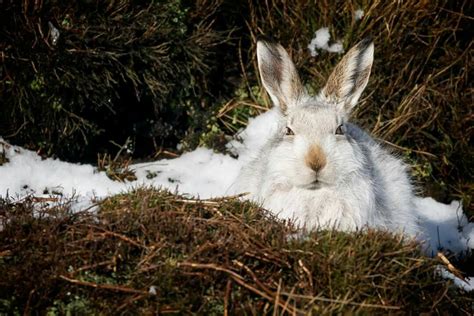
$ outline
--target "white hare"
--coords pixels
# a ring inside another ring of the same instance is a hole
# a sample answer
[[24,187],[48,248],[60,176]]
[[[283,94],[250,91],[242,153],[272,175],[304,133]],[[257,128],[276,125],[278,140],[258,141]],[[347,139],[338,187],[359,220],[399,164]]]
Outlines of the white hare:
[[348,122],[349,115],[367,84],[373,60],[374,44],[367,39],[360,42],[346,54],[332,72],[325,86],[317,96],[309,96],[302,84],[295,67],[288,54],[281,45],[264,40],[257,41],[258,65],[262,81],[274,104],[280,110],[279,127],[252,161],[244,165],[236,182],[237,191],[250,193],[250,197],[281,217],[295,220],[298,225],[311,229],[318,227],[336,227],[343,230],[353,230],[369,226],[414,235],[418,232],[413,203],[414,193],[404,163],[384,149],[359,127]]

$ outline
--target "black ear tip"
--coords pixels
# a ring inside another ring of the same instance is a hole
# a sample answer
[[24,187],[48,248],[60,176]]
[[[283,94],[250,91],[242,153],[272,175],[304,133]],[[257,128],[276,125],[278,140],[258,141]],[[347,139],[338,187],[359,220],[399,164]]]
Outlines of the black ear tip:
[[257,39],[257,42],[260,42],[268,46],[268,44],[275,44],[277,43],[272,37],[264,35],[258,35],[256,39]]
[[361,49],[364,49],[370,46],[373,42],[373,40],[371,36],[368,36],[366,37],[359,42],[359,47],[360,45]]

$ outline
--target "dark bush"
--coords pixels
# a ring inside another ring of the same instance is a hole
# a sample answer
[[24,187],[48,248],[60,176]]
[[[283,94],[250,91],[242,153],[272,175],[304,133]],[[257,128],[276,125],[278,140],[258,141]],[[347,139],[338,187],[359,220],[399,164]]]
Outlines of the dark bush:
[[97,153],[111,148],[110,140],[122,145],[128,137],[132,138],[136,147],[149,154],[153,145],[175,145],[189,126],[189,114],[197,117],[208,108],[207,99],[212,99],[213,86],[224,86],[218,78],[220,73],[216,64],[218,43],[224,43],[226,34],[212,29],[213,17],[220,0],[205,0],[186,4],[180,0],[160,1],[121,0],[117,1],[47,1],[12,1],[3,5],[0,15],[3,25],[0,34],[3,40],[0,49],[2,53],[1,77],[2,107],[0,118],[0,135],[14,143],[28,146],[49,156],[54,155],[70,160],[94,159]]

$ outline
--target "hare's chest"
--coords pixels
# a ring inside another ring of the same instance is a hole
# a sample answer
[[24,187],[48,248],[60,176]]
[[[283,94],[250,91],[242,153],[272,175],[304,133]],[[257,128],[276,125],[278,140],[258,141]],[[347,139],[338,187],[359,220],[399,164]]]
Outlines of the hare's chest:
[[271,195],[266,197],[263,201],[263,206],[271,211],[279,217],[283,219],[288,219],[293,221],[299,226],[304,226],[310,229],[318,227],[324,227],[341,226],[341,228],[350,230],[355,228],[356,223],[350,214],[347,204],[335,191],[325,188],[317,190],[306,190],[295,188],[289,189],[285,188],[280,190],[274,190]]

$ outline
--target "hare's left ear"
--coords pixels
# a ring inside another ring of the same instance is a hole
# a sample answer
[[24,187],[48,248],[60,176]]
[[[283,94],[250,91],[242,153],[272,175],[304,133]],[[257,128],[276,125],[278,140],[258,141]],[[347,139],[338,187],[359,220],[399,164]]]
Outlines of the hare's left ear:
[[344,114],[349,114],[351,110],[356,104],[368,82],[373,61],[374,51],[374,45],[370,39],[364,39],[351,49],[348,52],[337,65],[331,74],[325,86],[320,94],[331,103],[335,104]]
[[290,57],[283,47],[279,44],[264,40],[257,41],[257,57],[259,70],[263,85],[270,96],[274,104],[279,107],[283,114],[286,114],[289,109],[297,104],[302,97],[306,95],[305,91],[295,67]]

